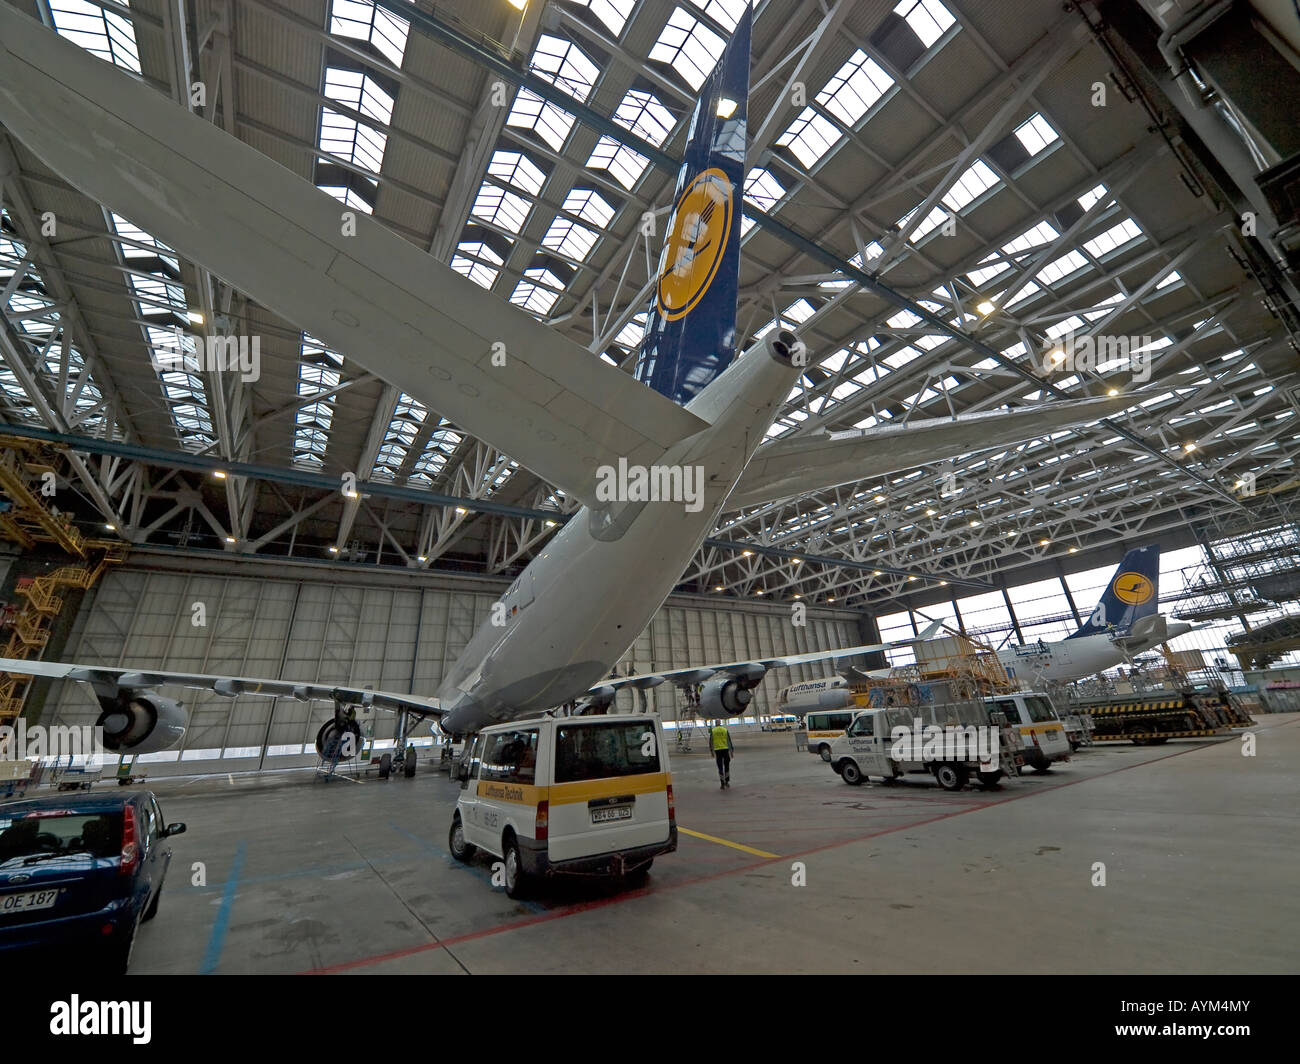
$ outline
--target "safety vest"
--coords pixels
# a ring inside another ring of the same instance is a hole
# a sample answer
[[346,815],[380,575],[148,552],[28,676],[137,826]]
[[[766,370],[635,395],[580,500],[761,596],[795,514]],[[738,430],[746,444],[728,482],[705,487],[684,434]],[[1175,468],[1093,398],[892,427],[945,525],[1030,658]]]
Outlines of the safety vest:
[[729,749],[729,733],[726,727],[721,725],[712,728],[712,747],[714,751]]

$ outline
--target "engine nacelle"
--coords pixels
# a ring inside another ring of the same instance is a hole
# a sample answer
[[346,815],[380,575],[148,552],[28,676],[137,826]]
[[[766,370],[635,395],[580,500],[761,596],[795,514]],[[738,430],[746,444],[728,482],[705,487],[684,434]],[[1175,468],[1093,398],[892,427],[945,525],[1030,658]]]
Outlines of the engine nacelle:
[[182,703],[150,693],[142,694],[123,689],[113,698],[100,698],[101,712],[94,726],[103,729],[104,748],[113,752],[129,752],[133,754],[144,754],[168,749],[179,743],[185,734],[187,723],[187,714]]
[[362,747],[362,734],[360,724],[354,719],[345,720],[341,724],[332,719],[325,722],[319,730],[315,742],[316,751],[321,758],[346,760],[359,755]]
[[748,711],[753,695],[753,690],[762,680],[766,670],[762,665],[751,665],[739,670],[718,675],[703,683],[700,694],[699,712],[705,719],[741,715]]

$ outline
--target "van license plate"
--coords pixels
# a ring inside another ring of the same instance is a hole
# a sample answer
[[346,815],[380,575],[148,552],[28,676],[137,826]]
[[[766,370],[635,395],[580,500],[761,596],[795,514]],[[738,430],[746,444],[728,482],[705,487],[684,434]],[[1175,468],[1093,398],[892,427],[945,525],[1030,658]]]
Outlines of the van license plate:
[[624,806],[592,810],[591,818],[592,824],[625,819],[631,819],[633,811],[631,807]]
[[57,888],[45,890],[6,895],[0,898],[0,915],[9,915],[36,910],[47,909],[53,907],[59,892]]

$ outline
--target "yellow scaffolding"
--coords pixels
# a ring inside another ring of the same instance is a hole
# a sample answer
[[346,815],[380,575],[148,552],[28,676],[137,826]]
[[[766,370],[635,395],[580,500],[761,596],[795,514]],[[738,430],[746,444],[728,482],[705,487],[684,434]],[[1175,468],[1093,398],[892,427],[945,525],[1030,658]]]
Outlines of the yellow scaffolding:
[[[0,493],[9,499],[12,508],[0,515],[0,535],[28,551],[41,542],[50,543],[77,559],[81,564],[64,565],[48,573],[19,580],[14,594],[23,601],[23,607],[6,620],[10,631],[5,657],[24,660],[40,653],[49,640],[51,626],[65,604],[64,589],[87,590],[97,582],[109,566],[120,563],[126,556],[127,544],[119,540],[85,538],[66,515],[54,511],[46,504],[43,492],[32,487],[31,481],[53,477],[53,470],[40,443],[0,435]],[[22,710],[30,675],[0,672],[0,725],[11,724]]]

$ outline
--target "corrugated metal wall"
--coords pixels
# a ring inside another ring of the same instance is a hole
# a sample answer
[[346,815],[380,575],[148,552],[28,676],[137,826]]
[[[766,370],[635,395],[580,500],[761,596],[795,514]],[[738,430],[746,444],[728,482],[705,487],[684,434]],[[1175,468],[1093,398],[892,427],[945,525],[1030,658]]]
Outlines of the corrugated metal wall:
[[[78,663],[373,686],[378,689],[431,694],[503,589],[378,586],[355,574],[295,579],[202,575],[124,567],[107,574],[77,621],[63,658]],[[859,640],[853,619],[809,610],[805,627],[793,626],[789,609],[674,599],[659,612],[622,662],[639,672],[855,645]],[[199,691],[173,689],[191,710],[190,727],[178,757],[192,761],[241,759],[258,758],[264,743],[273,757],[289,757],[311,746],[331,707],[285,699],[225,698]],[[52,693],[53,723],[84,724],[99,711],[87,685],[68,683]],[[825,666],[817,664],[773,671],[754,699],[759,713],[775,706],[776,693],[787,684],[828,674]],[[655,707],[669,720],[675,716],[678,692],[667,683],[651,693]],[[380,738],[392,737],[394,716],[379,712],[373,733]],[[177,760],[177,751],[148,759],[160,765]],[[626,708],[632,708],[632,694],[620,695]]]

